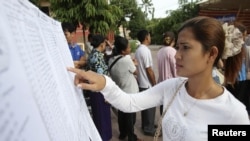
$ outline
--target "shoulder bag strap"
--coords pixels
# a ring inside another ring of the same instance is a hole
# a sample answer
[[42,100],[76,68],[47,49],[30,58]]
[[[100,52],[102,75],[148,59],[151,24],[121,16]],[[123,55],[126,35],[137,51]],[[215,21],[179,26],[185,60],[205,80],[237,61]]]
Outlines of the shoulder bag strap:
[[109,70],[110,72],[111,69],[117,61],[123,57],[122,55],[120,56],[110,65]]
[[180,89],[186,81],[185,79],[179,86],[176,90],[173,96],[172,97],[172,98],[168,104],[163,112],[163,113],[158,122],[158,126],[154,136],[154,141],[157,141],[161,131],[162,127],[162,120],[170,106],[174,100],[174,99],[179,91]]

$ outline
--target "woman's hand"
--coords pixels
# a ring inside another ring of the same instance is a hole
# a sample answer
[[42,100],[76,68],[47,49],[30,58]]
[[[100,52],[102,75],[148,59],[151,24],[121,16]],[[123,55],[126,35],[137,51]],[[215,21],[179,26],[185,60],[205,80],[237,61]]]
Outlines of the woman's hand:
[[67,70],[76,74],[75,77],[74,84],[78,87],[87,90],[98,91],[102,90],[105,86],[106,85],[106,81],[104,76],[96,73],[92,71],[86,71],[69,67],[71,68],[67,68]]
[[135,58],[131,60],[133,61],[133,62],[135,66],[138,66],[138,62]]
[[74,61],[74,64],[75,68],[80,68],[80,64],[79,61]]

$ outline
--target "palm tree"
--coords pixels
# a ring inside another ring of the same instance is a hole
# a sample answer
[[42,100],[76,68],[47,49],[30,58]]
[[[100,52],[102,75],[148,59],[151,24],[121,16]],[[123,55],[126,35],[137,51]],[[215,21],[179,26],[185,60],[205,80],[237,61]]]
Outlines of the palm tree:
[[148,14],[152,14],[152,17],[155,17],[153,16],[154,14],[154,9],[153,5],[152,0],[142,0],[141,8],[144,9],[144,13],[146,16],[147,18]]

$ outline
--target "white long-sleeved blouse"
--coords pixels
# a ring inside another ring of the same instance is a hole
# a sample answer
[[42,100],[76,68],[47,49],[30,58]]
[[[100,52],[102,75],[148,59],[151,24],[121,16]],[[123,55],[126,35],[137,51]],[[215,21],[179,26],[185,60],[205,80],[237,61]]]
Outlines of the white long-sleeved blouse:
[[[211,99],[197,99],[192,97],[188,94],[184,85],[181,85],[186,82],[186,78],[175,78],[166,80],[145,91],[144,91],[139,94],[125,94],[109,77],[105,76],[106,80],[106,86],[101,92],[104,96],[106,100],[112,104],[115,107],[125,112],[137,112],[149,108],[159,106],[162,104],[164,104],[164,110],[180,85],[180,88],[177,92],[177,94],[173,100],[172,104],[170,105],[166,114],[163,118],[162,123],[162,133],[164,141],[207,141],[208,133],[208,125],[215,124],[228,124],[226,125],[235,124],[250,124],[248,116],[245,105],[244,105],[237,99],[225,88],[223,94],[215,98]],[[197,88],[199,85],[197,83]]]

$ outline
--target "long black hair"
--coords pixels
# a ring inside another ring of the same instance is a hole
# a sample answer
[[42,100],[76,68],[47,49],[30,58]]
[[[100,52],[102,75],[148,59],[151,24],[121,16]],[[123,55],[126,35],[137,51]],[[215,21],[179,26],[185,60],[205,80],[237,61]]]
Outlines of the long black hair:
[[113,52],[114,50],[114,55],[118,55],[122,53],[122,51],[126,50],[128,46],[129,43],[127,39],[123,37],[119,36],[116,36],[115,38],[114,47],[115,45]]

